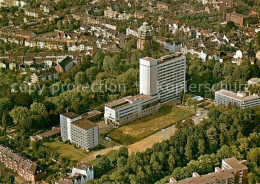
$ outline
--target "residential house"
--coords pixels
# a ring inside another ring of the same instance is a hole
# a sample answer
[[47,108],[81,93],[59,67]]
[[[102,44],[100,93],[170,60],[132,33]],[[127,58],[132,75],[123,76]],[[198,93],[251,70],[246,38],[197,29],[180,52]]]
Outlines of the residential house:
[[54,183],[56,184],[84,184],[89,180],[93,180],[94,178],[94,170],[93,166],[85,164],[85,163],[82,162],[73,167],[72,172],[69,176],[64,177],[59,180]]
[[28,159],[23,157],[19,154],[14,152],[14,151],[7,147],[0,145],[0,161],[7,167],[17,173],[25,179],[33,183],[40,180],[45,177],[45,172],[40,169],[37,164]]

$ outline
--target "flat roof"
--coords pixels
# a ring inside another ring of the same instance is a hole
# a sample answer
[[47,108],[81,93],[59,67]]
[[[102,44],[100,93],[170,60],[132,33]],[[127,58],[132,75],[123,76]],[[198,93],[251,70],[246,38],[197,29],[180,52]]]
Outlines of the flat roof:
[[92,110],[94,111],[90,111],[86,113],[82,114],[83,119],[84,118],[89,118],[97,115],[101,115],[99,114],[103,113],[97,110]]
[[68,118],[73,119],[80,116],[79,114],[72,112],[67,112],[62,114],[60,114]]
[[60,133],[61,132],[60,128],[57,127],[53,128],[53,129],[42,133],[37,135],[38,136],[43,137],[41,138],[46,137],[47,137],[47,138],[55,135]]
[[247,81],[249,82],[250,83],[260,84],[260,78],[253,78]]
[[157,61],[160,63],[163,63],[171,60],[177,58],[185,56],[182,54],[184,53],[178,52],[177,52],[173,54],[160,57]]
[[230,158],[223,159],[223,161],[224,161],[234,169],[232,170],[244,170],[248,168],[243,164],[241,163],[244,161],[239,161],[235,158],[234,157]]
[[153,96],[141,94],[137,94],[139,95],[132,96],[128,96],[114,101],[106,104],[105,106],[106,106],[113,109],[117,109],[121,108],[125,106],[127,106],[137,101],[142,100],[148,99],[152,97]]
[[204,175],[202,175],[198,177],[192,177],[182,180],[181,180],[176,183],[181,184],[202,184],[206,183],[213,182],[224,179],[233,178],[234,178],[234,176],[230,171],[226,170],[223,171],[215,172],[214,172]]
[[111,108],[115,108],[119,106],[126,105],[124,104],[130,103],[125,100],[128,98],[133,96],[128,96],[123,98],[122,98],[111,102],[104,105]]
[[70,123],[73,124],[82,128],[83,129],[87,130],[94,127],[98,126],[98,125],[94,123],[87,119],[82,119],[78,120],[74,122]]
[[228,96],[235,99],[240,100],[244,100],[242,101],[246,100],[250,100],[259,98],[260,97],[256,94],[249,96],[242,97],[237,95],[237,93],[230,91],[222,89],[222,90],[215,92],[226,96]]

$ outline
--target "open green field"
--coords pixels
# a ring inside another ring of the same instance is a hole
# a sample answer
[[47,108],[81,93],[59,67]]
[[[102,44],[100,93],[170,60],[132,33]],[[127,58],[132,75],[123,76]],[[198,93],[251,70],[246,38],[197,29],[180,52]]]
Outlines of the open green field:
[[181,120],[194,114],[194,110],[192,109],[185,109],[175,106],[167,106],[165,105],[157,112],[153,114],[140,119],[134,121],[122,126],[117,129],[112,130],[109,134],[110,137],[120,143],[125,145],[129,145],[142,139],[164,128],[168,127]]
[[[117,154],[118,151],[116,150],[113,150],[109,151],[106,155],[105,153],[106,158],[107,156],[109,160],[112,161],[116,158]],[[88,163],[94,166],[96,166],[96,165],[101,158],[102,156],[100,158],[96,158],[94,159],[90,162]]]
[[65,142],[62,142],[56,139],[54,141],[45,143],[45,145],[49,146],[51,149],[55,150],[62,156],[67,157],[74,161],[78,162],[82,160],[83,158],[87,156],[88,153],[82,149],[80,148],[75,148],[73,144],[65,144]]

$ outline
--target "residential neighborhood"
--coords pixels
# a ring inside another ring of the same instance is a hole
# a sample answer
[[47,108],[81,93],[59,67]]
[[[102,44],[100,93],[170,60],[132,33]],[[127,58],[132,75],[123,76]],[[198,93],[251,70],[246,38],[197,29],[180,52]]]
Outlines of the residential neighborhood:
[[214,183],[239,184],[256,184],[260,182],[260,140],[260,14],[260,3],[255,0],[157,0],[140,1],[136,0],[45,0],[41,1],[25,0],[0,0],[0,183],[9,184],[100,184],[108,183],[169,184],[182,183],[210,184]]

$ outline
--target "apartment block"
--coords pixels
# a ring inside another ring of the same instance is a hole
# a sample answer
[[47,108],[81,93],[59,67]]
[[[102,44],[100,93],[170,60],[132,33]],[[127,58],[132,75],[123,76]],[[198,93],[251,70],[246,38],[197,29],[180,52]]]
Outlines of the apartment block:
[[97,125],[86,118],[82,117],[82,116],[72,112],[68,112],[63,114],[62,115],[61,113],[60,118],[61,136],[63,141],[65,141],[69,140],[69,141],[86,150],[87,150],[91,149],[99,144],[99,129],[98,125]]
[[19,154],[14,152],[14,151],[7,147],[0,145],[0,161],[7,167],[17,173],[25,179],[33,183],[40,180],[44,177],[45,177],[45,172],[44,172],[39,168],[37,164],[28,159],[23,157]]
[[111,124],[116,127],[151,114],[157,112],[160,108],[162,106],[160,105],[179,98],[179,94],[182,89],[185,89],[185,73],[186,57],[181,55],[180,53],[176,53],[171,55],[165,56],[158,59],[147,57],[140,59],[140,94],[133,96],[125,97],[109,103],[105,105],[105,109],[104,116],[106,124]]
[[170,178],[170,180],[168,184],[192,184],[190,183],[197,184],[246,184],[246,181],[248,169],[246,166],[246,160],[240,161],[233,157],[231,158],[222,159],[222,168],[217,167],[215,168],[215,172],[209,173],[205,175],[200,175],[196,172],[193,172],[191,178],[188,178],[178,181],[173,178]]
[[257,94],[249,95],[251,96],[246,96],[246,94],[241,92],[235,93],[234,92],[222,89],[222,90],[215,92],[215,104],[218,105],[223,105],[227,107],[229,105],[235,105],[240,109],[242,109],[250,107],[255,107],[260,105],[260,98]]
[[147,57],[140,59],[140,94],[153,95],[158,93],[161,103],[165,103],[179,98],[179,94],[182,89],[186,90],[185,89],[186,71],[186,57],[180,53],[164,56],[158,59]]

